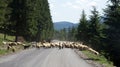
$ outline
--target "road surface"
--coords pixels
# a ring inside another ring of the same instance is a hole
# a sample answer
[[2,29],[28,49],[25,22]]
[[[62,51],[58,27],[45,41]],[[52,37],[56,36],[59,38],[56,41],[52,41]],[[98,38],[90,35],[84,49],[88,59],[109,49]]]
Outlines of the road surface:
[[94,67],[86,62],[75,53],[74,50],[67,48],[62,49],[54,48],[45,49],[43,48],[39,49],[33,48],[34,49],[30,49],[22,51],[12,55],[4,56],[0,58],[0,67]]

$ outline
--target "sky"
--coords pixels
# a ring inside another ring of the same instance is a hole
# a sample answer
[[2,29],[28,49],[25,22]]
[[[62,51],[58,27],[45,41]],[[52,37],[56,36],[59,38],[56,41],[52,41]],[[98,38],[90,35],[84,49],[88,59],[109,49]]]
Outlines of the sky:
[[50,8],[50,10],[53,22],[66,21],[68,21],[74,23],[78,23],[81,16],[82,10],[84,10],[87,16],[88,19],[91,14],[92,6],[95,6],[99,12],[100,15],[104,14],[103,13],[103,9],[106,8],[107,2],[109,0],[48,0]]

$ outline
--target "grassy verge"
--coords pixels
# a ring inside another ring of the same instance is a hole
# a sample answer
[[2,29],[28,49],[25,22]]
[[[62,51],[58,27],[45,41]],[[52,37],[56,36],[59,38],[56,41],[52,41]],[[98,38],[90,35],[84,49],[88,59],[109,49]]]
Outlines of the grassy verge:
[[4,34],[0,33],[0,55],[4,55],[9,53],[12,52],[5,49],[6,45],[3,45],[2,43],[3,41],[14,41],[15,37],[13,36],[11,36],[7,35],[5,40],[4,39]]
[[15,37],[16,36],[12,36],[6,35],[6,39],[4,40],[4,34],[0,33],[0,45],[2,45],[2,41],[10,41],[14,41]]
[[112,62],[108,61],[104,56],[100,55],[96,55],[86,50],[87,51],[82,51],[86,56],[94,61],[104,65],[106,67],[114,67]]
[[0,55],[4,55],[10,52],[10,51],[2,49],[1,51],[0,49]]

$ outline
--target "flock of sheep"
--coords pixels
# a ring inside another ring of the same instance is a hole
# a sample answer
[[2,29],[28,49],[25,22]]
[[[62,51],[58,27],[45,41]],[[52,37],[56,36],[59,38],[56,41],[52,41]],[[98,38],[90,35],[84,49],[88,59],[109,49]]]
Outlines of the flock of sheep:
[[42,48],[54,48],[55,47],[60,49],[67,48],[77,49],[82,50],[89,50],[91,52],[97,54],[95,55],[99,55],[99,52],[96,51],[89,47],[85,45],[82,45],[82,43],[74,42],[63,41],[59,41],[57,42],[49,42],[51,43],[47,42],[42,42],[36,43],[38,42],[32,42],[31,45],[27,45],[22,43],[23,42],[3,42],[4,45],[7,45],[7,50],[12,49],[13,52],[15,52],[16,48],[15,50],[15,46],[20,45],[21,45],[25,48],[24,49],[31,47],[35,47],[39,49]]
[[87,50],[97,55],[99,55],[99,52],[96,51],[89,47],[85,45],[82,45],[82,43],[76,42],[66,42],[61,41],[57,42],[50,43],[46,42],[42,42],[36,43],[35,47],[38,48],[44,47],[45,48],[49,48],[58,47],[59,49],[68,48],[76,49],[83,50]]
[[2,41],[3,45],[7,46],[7,50],[11,50],[10,49],[14,52],[16,51],[16,48],[15,47],[19,45],[24,46],[26,45],[21,42],[7,42],[3,41],[3,43]]

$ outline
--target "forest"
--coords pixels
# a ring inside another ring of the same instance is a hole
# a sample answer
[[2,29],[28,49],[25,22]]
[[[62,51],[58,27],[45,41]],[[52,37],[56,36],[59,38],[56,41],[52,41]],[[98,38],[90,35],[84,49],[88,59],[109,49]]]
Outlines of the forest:
[[6,35],[11,35],[15,36],[15,41],[18,41],[18,37],[22,37],[27,41],[36,41],[38,42],[45,39],[50,38],[52,37],[53,29],[53,25],[50,13],[49,4],[48,6],[48,1],[46,0],[0,0],[0,33],[3,33],[4,35],[4,40],[6,37]]

